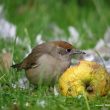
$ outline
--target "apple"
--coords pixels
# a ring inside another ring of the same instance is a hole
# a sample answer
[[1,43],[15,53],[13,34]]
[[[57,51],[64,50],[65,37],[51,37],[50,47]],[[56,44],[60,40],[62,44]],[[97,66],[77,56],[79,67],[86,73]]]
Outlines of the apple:
[[72,66],[65,71],[61,76],[59,79],[59,88],[62,95],[67,96],[76,96],[84,93],[88,96],[97,96],[95,95],[105,96],[108,92],[110,89],[110,77],[109,73],[107,73],[106,69],[101,65],[91,61],[82,60],[82,61],[78,62],[80,63],[74,66]]

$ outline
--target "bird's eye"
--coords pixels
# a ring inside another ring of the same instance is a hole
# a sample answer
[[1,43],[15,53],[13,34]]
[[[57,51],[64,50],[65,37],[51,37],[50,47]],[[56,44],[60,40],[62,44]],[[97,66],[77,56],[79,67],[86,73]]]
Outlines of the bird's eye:
[[71,52],[71,49],[66,49],[67,52]]

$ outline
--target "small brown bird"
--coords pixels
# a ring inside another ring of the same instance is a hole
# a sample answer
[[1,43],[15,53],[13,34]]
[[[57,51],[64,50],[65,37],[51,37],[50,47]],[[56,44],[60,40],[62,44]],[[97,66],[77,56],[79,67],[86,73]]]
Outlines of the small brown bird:
[[77,54],[85,54],[84,52],[76,50],[72,45],[64,41],[49,41],[51,42],[43,43],[41,44],[36,46],[32,51],[22,62],[18,64],[12,65],[13,68],[22,69],[24,69],[26,71],[26,75],[29,80],[32,84],[38,84],[39,82],[45,84],[54,84],[58,77],[69,67],[71,63],[72,55]]

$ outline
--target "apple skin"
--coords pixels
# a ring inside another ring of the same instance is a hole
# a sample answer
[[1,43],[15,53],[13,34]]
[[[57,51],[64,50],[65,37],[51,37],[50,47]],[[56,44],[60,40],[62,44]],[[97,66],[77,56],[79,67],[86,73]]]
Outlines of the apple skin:
[[97,62],[94,62],[82,60],[82,61],[78,62],[80,63],[74,66],[72,66],[65,71],[59,79],[59,88],[62,95],[67,96],[77,96],[84,93],[89,97],[93,96],[97,96],[97,95],[101,96],[105,96],[109,92],[110,88],[110,77],[109,72],[108,74],[106,70],[102,65],[95,63]]

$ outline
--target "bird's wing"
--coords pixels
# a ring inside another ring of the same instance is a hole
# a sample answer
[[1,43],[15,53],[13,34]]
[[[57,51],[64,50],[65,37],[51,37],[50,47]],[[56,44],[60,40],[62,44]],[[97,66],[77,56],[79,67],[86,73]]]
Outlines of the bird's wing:
[[37,58],[38,59],[40,55],[38,54],[34,54],[33,52],[31,53],[22,61],[21,66],[22,69],[27,69],[31,68],[36,67],[38,66],[37,62]]
[[21,67],[24,69],[34,68],[39,66],[38,62],[36,61],[38,60],[41,55],[42,57],[43,51],[42,53],[42,49],[39,49],[44,45],[38,45],[40,46],[36,46],[35,49],[34,47],[31,53],[22,61]]
[[[43,56],[41,55],[45,52],[43,50],[42,52],[42,47],[46,48],[45,47],[44,45],[46,44],[42,44],[40,45],[39,45],[34,48],[33,49],[31,53],[20,63],[18,64],[12,65],[13,68],[17,68],[18,70],[21,69],[25,69],[26,71],[26,69],[38,67],[39,65],[37,61],[38,60],[40,56]],[[45,49],[44,48],[44,50],[45,50]]]

